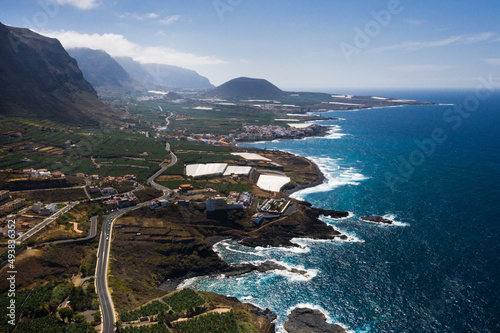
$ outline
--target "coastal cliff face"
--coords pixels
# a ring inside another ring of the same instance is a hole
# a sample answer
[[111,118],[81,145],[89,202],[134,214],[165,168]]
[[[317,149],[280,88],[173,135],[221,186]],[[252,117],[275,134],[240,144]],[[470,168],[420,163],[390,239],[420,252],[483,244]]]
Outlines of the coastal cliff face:
[[285,330],[289,333],[346,333],[345,329],[338,325],[334,324],[327,324],[325,316],[321,311],[305,308],[297,308],[292,311],[284,325]]
[[40,35],[27,29],[9,27],[0,23],[0,114],[5,115],[20,116],[50,119],[58,122],[75,123],[90,125],[95,125],[102,121],[110,122],[110,118],[118,118],[119,114],[115,110],[98,100],[96,92],[90,83],[85,80],[75,60],[69,56],[58,40]]
[[274,247],[289,246],[297,246],[290,241],[294,238],[331,239],[337,238],[344,239],[348,238],[336,230],[319,219],[321,215],[337,218],[347,217],[349,213],[340,211],[323,210],[318,208],[308,207],[300,204],[300,208],[297,213],[289,217],[278,220],[265,225],[255,231],[249,233],[239,241],[246,246],[255,247],[259,246],[264,247],[270,246]]

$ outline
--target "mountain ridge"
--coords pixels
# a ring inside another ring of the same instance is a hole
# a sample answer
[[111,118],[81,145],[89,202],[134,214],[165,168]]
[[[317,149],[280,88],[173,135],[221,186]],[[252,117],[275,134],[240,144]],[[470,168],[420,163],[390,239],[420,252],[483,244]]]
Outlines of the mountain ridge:
[[75,59],[71,58],[58,40],[40,35],[28,29],[11,27],[4,25],[0,22],[0,114],[10,116],[22,116],[49,119],[61,122],[95,126],[102,122],[108,123],[112,122],[117,123],[120,115],[116,110],[98,100],[96,91],[84,77]]
[[68,54],[77,60],[78,65],[84,76],[95,88],[101,88],[111,90],[134,90],[142,88],[142,84],[132,78],[128,72],[113,58],[108,53],[103,50],[98,50],[87,48],[70,48],[66,50]]
[[130,75],[134,79],[148,86],[162,86],[170,88],[204,89],[209,89],[215,87],[210,83],[209,79],[192,70],[177,66],[152,63],[140,63],[134,60],[130,57],[114,57],[117,63],[121,65]]

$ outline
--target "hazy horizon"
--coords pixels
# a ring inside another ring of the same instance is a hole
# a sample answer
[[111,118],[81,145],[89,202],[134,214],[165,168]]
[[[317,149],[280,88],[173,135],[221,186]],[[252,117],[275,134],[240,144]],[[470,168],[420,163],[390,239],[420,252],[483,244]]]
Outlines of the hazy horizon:
[[11,26],[28,28],[47,36],[58,38],[65,48],[84,47],[104,50],[114,56],[129,56],[140,62],[161,63],[192,69],[205,76],[216,86],[236,77],[245,76],[266,79],[283,89],[331,90],[339,87],[356,89],[439,88],[474,88],[482,78],[492,77],[495,82],[500,75],[500,24],[493,13],[500,11],[500,3],[493,0],[484,1],[480,5],[466,1],[443,1],[438,3],[429,1],[381,0],[366,1],[364,5],[335,1],[311,4],[304,1],[275,1],[271,3],[262,1],[226,0],[180,2],[152,0],[137,2],[129,0],[22,0],[15,2],[1,0],[0,22]]

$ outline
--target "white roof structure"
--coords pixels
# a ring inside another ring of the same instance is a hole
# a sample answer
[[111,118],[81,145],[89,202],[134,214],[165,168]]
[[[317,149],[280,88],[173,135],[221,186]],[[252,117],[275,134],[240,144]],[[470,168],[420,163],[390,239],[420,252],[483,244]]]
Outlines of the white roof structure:
[[210,176],[223,175],[227,167],[227,163],[211,163],[207,164],[196,164],[186,165],[186,175],[188,176],[197,177]]
[[252,167],[248,166],[228,166],[225,171],[223,175],[226,176],[232,175],[233,174],[238,175],[249,176],[250,173],[252,169]]
[[233,155],[240,156],[247,160],[258,160],[267,161],[271,161],[271,160],[258,154],[254,153],[230,153]]
[[257,186],[265,190],[275,192],[279,192],[284,185],[290,182],[290,178],[285,176],[279,175],[261,174],[257,182]]

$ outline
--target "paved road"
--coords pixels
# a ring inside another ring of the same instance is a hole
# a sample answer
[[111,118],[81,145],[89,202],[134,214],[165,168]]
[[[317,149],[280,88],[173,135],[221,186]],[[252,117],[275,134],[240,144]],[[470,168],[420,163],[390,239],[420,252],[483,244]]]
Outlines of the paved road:
[[[112,233],[113,229],[112,226],[115,220],[127,212],[148,205],[147,201],[136,206],[120,209],[108,215],[103,222],[98,251],[98,257],[95,276],[96,289],[99,296],[102,318],[102,333],[110,333],[114,332],[114,324],[117,319],[112,300],[109,290],[107,278],[109,255],[111,244]],[[174,165],[177,161],[177,157],[171,152],[172,159],[171,163],[161,169],[149,178],[146,183],[156,188],[163,191],[164,195],[157,199],[169,199],[173,191],[163,186],[156,183],[154,180],[168,168]]]
[[84,237],[73,239],[69,239],[50,242],[46,242],[46,244],[64,244],[80,242],[90,240],[96,237],[97,235],[97,227],[98,217],[94,215],[91,219],[91,227],[89,233],[86,237]]
[[170,152],[171,156],[171,162],[166,166],[162,168],[153,175],[147,179],[147,184],[152,186],[157,189],[160,190],[164,191],[164,194],[169,195],[170,195],[172,191],[170,189],[155,182],[155,179],[159,176],[169,168],[177,163],[177,159],[176,155],[172,152]]
[[79,201],[75,201],[77,202],[72,202],[49,217],[44,220],[33,228],[28,231],[24,234],[16,239],[16,243],[21,243],[35,234],[60,216],[68,211],[78,204],[79,204]]

